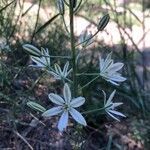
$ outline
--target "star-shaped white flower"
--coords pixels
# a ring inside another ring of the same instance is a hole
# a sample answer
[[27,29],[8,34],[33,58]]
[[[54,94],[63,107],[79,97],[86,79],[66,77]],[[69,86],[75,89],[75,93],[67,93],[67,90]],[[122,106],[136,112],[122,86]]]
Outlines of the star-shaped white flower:
[[41,48],[41,57],[33,56],[31,56],[32,61],[37,64],[33,65],[30,65],[30,66],[42,68],[46,68],[46,67],[50,66],[50,57],[48,49]]
[[72,118],[78,122],[80,124],[84,126],[86,126],[87,125],[85,120],[83,116],[75,109],[73,108],[76,108],[84,104],[85,100],[85,98],[83,97],[71,98],[71,92],[69,87],[67,83],[64,85],[63,94],[64,99],[58,95],[53,93],[50,93],[49,95],[49,99],[54,103],[58,105],[60,105],[59,106],[52,108],[46,111],[41,115],[44,117],[50,117],[55,115],[62,114],[59,120],[58,125],[58,129],[62,132],[67,127],[68,123],[69,113],[71,114]]
[[116,102],[118,103],[113,103],[112,100],[115,94],[116,90],[114,90],[111,94],[107,101],[106,100],[106,94],[103,90],[104,96],[104,106],[106,113],[116,120],[119,121],[121,121],[115,116],[127,117],[125,115],[115,110],[115,108],[123,104],[124,103]]
[[73,69],[68,70],[69,68],[69,62],[67,61],[62,71],[61,67],[57,64],[54,65],[55,71],[49,71],[49,73],[53,75],[55,79],[59,80],[64,79],[66,79],[69,74],[72,70]]
[[106,81],[110,82],[115,85],[119,85],[118,81],[119,82],[122,82],[126,80],[126,78],[122,77],[120,73],[116,72],[118,71],[125,65],[122,63],[114,63],[114,62],[111,58],[112,53],[109,53],[105,60],[100,57],[99,59],[100,63],[99,61],[100,72],[100,76],[102,76]]

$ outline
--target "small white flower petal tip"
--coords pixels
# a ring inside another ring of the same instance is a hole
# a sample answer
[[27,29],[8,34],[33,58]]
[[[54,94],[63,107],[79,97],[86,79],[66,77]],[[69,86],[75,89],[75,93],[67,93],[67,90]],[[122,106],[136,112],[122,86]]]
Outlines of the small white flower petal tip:
[[120,121],[117,117],[117,116],[122,117],[127,117],[125,115],[120,112],[116,111],[115,108],[123,104],[124,103],[116,102],[118,103],[113,103],[112,100],[115,94],[116,90],[114,90],[111,94],[107,101],[106,100],[106,94],[103,90],[104,98],[104,106],[106,113],[114,119],[118,121]]
[[69,75],[72,70],[73,69],[69,69],[69,63],[68,60],[64,66],[63,70],[62,71],[61,67],[57,64],[54,65],[55,70],[53,71],[49,71],[50,74],[53,75],[56,80],[59,80],[66,79],[68,75]]
[[107,81],[113,84],[118,86],[120,81],[121,82],[122,82],[126,80],[126,78],[121,76],[121,74],[116,71],[119,71],[124,65],[125,64],[118,62],[119,63],[114,63],[114,62],[111,58],[112,53],[109,53],[106,58],[107,59],[104,59],[100,57],[99,60],[100,76],[101,76]]
[[85,98],[80,96],[81,97],[73,98],[71,96],[71,92],[70,88],[67,83],[64,85],[63,94],[63,98],[56,94],[52,93],[49,94],[49,99],[54,103],[58,105],[58,107],[55,107],[50,109],[46,111],[41,115],[44,117],[50,117],[56,115],[62,114],[59,120],[58,124],[58,128],[60,132],[64,131],[68,125],[69,113],[75,121],[84,126],[88,125],[87,124],[86,121],[83,116],[82,116],[80,112],[79,112],[74,108],[76,108],[84,104],[85,100]]
[[41,48],[41,56],[39,57],[35,56],[31,56],[32,61],[36,64],[35,65],[31,65],[29,66],[40,68],[45,68],[50,67],[50,57],[48,49]]

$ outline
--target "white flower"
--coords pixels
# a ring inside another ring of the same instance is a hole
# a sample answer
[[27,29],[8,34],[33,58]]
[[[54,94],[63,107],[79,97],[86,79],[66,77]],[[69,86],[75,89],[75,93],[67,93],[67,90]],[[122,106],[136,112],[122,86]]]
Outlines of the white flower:
[[54,65],[55,71],[49,71],[49,73],[53,75],[55,79],[59,80],[64,79],[67,77],[72,70],[73,69],[68,70],[69,66],[69,63],[68,60],[63,69],[63,71],[58,64],[56,64]]
[[124,64],[122,63],[114,63],[114,62],[111,58],[112,53],[109,53],[105,60],[100,57],[99,59],[100,63],[99,62],[100,72],[100,76],[102,76],[106,81],[110,82],[115,85],[120,85],[116,82],[122,82],[126,80],[126,78],[122,77],[120,73],[116,72],[118,71],[122,68]]
[[46,67],[50,66],[50,57],[48,49],[41,48],[41,55],[43,56],[39,57],[35,56],[31,56],[32,61],[37,64],[34,65],[30,65],[30,66],[42,68],[46,68]]
[[124,103],[116,102],[118,103],[113,103],[112,100],[115,94],[116,90],[114,90],[111,94],[106,103],[106,95],[104,91],[103,90],[104,96],[104,106],[106,113],[116,120],[119,121],[121,121],[115,116],[127,117],[125,115],[115,110],[115,108],[123,104]]
[[63,94],[64,99],[58,95],[53,93],[50,93],[49,95],[49,99],[54,103],[58,105],[60,105],[59,106],[52,108],[46,111],[41,115],[44,117],[50,117],[61,113],[62,114],[58,123],[58,129],[62,132],[67,127],[68,123],[69,113],[71,114],[72,118],[78,122],[79,123],[85,126],[87,125],[85,120],[83,116],[75,109],[73,108],[76,108],[84,104],[85,100],[85,98],[83,97],[71,98],[71,92],[69,87],[67,83],[64,85]]

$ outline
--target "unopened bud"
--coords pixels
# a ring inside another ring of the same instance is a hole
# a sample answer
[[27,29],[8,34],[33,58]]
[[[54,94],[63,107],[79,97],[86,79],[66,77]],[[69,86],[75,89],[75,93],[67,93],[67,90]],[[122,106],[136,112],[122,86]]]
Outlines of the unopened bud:
[[110,18],[109,14],[105,14],[107,15],[103,16],[98,25],[98,27],[97,27],[99,31],[102,31],[107,25],[110,19]]
[[75,8],[77,3],[77,0],[73,0],[73,8]]
[[64,15],[64,4],[63,0],[57,0],[57,6],[60,14],[63,15]]
[[43,112],[42,113],[46,111],[46,109],[44,107],[37,103],[32,101],[28,101],[30,102],[27,102],[28,107],[29,107],[37,111]]
[[23,47],[30,55],[33,55],[39,57],[41,56],[41,51],[32,45],[28,44],[24,44]]

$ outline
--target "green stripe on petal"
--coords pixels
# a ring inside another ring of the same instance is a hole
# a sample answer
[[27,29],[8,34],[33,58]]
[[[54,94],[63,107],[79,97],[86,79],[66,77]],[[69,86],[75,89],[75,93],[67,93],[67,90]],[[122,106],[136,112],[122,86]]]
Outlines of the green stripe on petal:
[[58,114],[62,112],[62,107],[60,105],[59,107],[55,107],[50,109],[46,111],[41,115],[44,117],[50,117]]
[[67,83],[64,85],[64,86],[63,92],[64,98],[67,104],[69,104],[71,99],[71,92],[69,87]]
[[74,120],[75,120],[80,124],[84,125],[85,127],[87,125],[86,121],[82,115],[80,114],[82,113],[80,113],[76,110],[73,108],[71,108],[70,111],[69,111]]
[[61,131],[62,132],[65,128],[66,130],[66,128],[68,124],[68,111],[67,111],[63,112],[63,113],[60,118],[58,123],[58,127],[59,131]]
[[116,90],[114,90],[111,94],[109,98],[106,103],[105,107],[108,107],[110,105],[113,98],[115,94]]
[[48,96],[51,101],[56,104],[60,105],[64,105],[65,101],[63,100],[64,99],[59,96],[59,95],[52,93],[51,92]]
[[75,108],[80,106],[84,104],[85,102],[85,98],[83,97],[77,97],[79,98],[72,99],[71,104],[70,102],[71,107],[74,107]]
[[125,115],[117,111],[113,110],[109,110],[110,113],[123,117],[127,117]]
[[108,115],[109,115],[114,119],[120,122],[120,120],[116,117],[110,113],[108,112],[107,111]]

